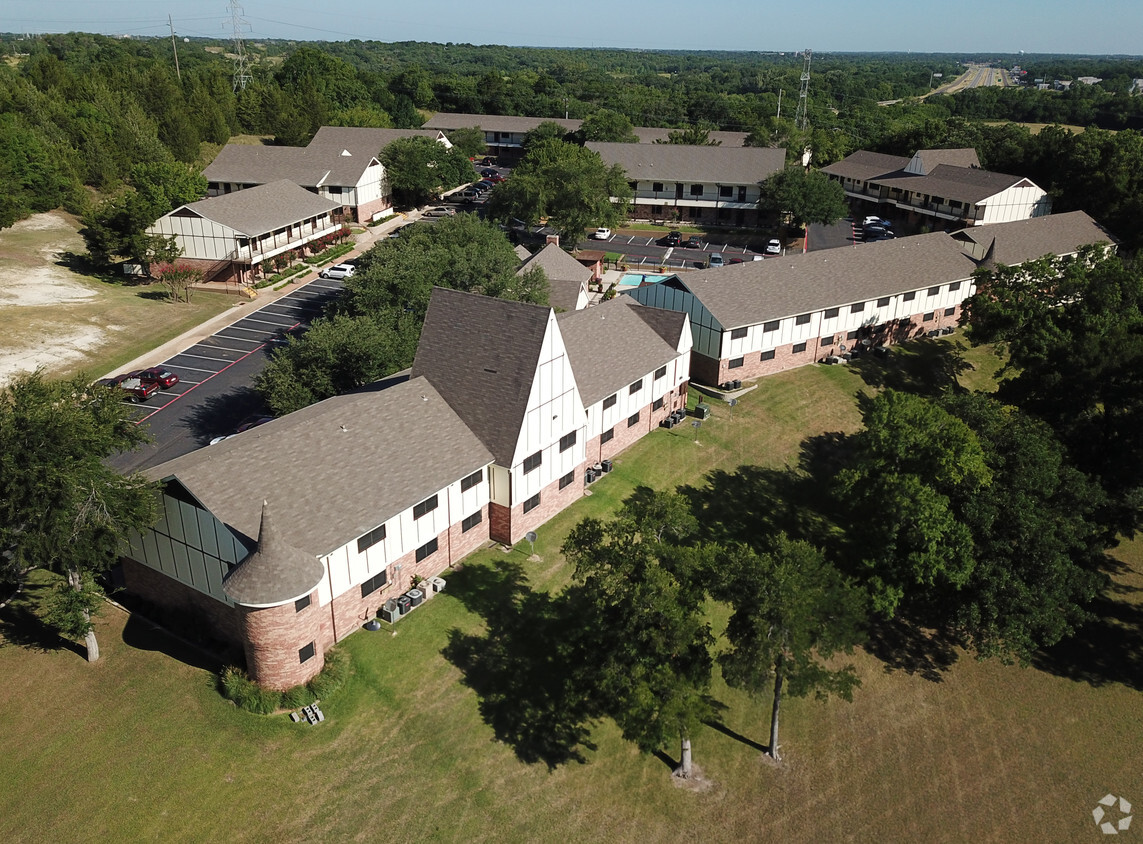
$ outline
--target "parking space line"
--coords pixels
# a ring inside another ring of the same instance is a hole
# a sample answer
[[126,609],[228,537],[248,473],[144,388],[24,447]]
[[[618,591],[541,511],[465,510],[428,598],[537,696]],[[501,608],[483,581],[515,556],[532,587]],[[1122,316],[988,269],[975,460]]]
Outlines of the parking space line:
[[241,330],[263,334],[268,333],[263,329],[255,329],[242,327],[236,323],[222,330],[229,330],[234,329]]
[[[207,340],[194,345],[204,346],[211,350],[228,351],[240,354],[243,354],[247,351],[218,345],[212,345]],[[220,336],[218,333],[208,339],[213,339]],[[226,339],[240,339],[238,338],[223,338]]]
[[191,392],[203,383],[220,374],[236,364],[244,360],[265,347],[265,343],[248,352],[236,360],[228,362],[228,365],[219,370],[206,379],[185,392],[174,397],[168,402],[156,408],[137,422],[136,424],[140,424],[172,404],[184,395]]
[[[229,341],[257,343],[265,341],[254,338],[244,338],[233,336],[228,336],[221,333],[215,335],[216,337],[220,337]],[[240,350],[232,350],[236,352]]]
[[233,361],[227,358],[217,358],[208,356],[191,354],[186,352],[182,352],[174,357],[189,357],[198,359],[211,360],[227,363],[232,363]]
[[241,321],[250,321],[265,324],[279,326],[287,326],[296,325],[300,323],[283,323],[266,320],[260,320],[253,317],[246,317]]
[[210,373],[211,375],[216,374],[217,370],[203,369],[177,364],[167,363],[165,364],[168,368],[198,372]]

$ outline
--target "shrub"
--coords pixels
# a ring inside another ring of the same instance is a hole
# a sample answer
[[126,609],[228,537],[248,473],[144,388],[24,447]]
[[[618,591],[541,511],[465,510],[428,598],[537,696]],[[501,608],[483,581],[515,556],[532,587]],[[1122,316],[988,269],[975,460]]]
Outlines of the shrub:
[[245,671],[230,665],[223,670],[220,676],[221,689],[224,696],[246,711],[258,714],[272,714],[280,708],[282,703],[282,693],[264,688],[248,677]]
[[347,652],[335,648],[325,652],[325,664],[321,672],[309,681],[308,688],[315,698],[324,699],[331,695],[342,687],[350,674],[351,665]]
[[315,696],[307,685],[300,685],[287,690],[281,694],[281,707],[289,709],[298,709],[314,702]]

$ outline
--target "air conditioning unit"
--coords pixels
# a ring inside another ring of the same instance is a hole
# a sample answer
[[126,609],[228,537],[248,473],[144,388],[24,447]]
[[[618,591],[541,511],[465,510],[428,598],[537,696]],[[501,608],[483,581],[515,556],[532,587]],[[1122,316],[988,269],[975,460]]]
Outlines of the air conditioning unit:
[[438,576],[428,578],[428,582],[433,592],[438,593],[444,591],[447,582],[442,578]]
[[419,588],[414,588],[409,590],[404,594],[409,598],[412,607],[418,607],[425,599],[425,593]]
[[380,617],[385,621],[389,623],[395,623],[401,616],[401,612],[396,599],[388,599],[380,609]]

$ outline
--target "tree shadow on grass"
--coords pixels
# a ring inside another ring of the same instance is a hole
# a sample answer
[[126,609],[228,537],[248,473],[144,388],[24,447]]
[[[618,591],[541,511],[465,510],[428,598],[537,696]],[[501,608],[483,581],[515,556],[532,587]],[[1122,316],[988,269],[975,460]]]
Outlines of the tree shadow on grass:
[[483,618],[487,630],[481,635],[450,629],[443,655],[464,673],[464,683],[477,693],[481,716],[492,728],[497,739],[511,746],[519,759],[527,763],[543,762],[551,769],[568,762],[585,762],[580,748],[595,749],[590,740],[590,724],[599,716],[584,680],[583,637],[582,623],[575,609],[574,589],[555,597],[529,589],[522,564],[508,560],[497,565],[469,564],[449,577],[449,592],[469,609]]
[[708,474],[703,487],[685,486],[679,488],[680,494],[687,498],[698,521],[704,539],[720,542],[739,542],[756,547],[764,544],[768,538],[781,531],[791,536],[820,544],[830,531],[829,523],[823,515],[827,510],[823,497],[827,492],[816,485],[811,477],[792,469],[773,469],[756,466],[740,466],[733,472],[716,470]]
[[908,674],[933,682],[943,682],[943,673],[947,671],[960,659],[956,644],[935,631],[927,629],[902,615],[892,619],[874,618],[869,623],[867,641],[863,648],[883,663],[885,672],[903,671]]
[[1099,687],[1115,683],[1143,692],[1143,605],[1113,598],[1108,593],[1093,602],[1090,609],[1097,617],[1080,628],[1074,636],[1036,654],[1031,662],[1042,671]]
[[763,753],[769,753],[769,746],[755,741],[731,729],[718,720],[709,720],[703,722],[708,726],[720,733],[746,746]]
[[886,358],[865,354],[851,361],[849,365],[871,387],[893,389],[930,397],[939,395],[949,389],[960,389],[958,377],[973,366],[964,359],[966,347],[961,341],[933,338],[921,338],[904,345],[895,345],[891,356]]
[[0,647],[11,645],[42,653],[64,650],[68,650],[85,659],[87,655],[85,646],[61,636],[58,631],[43,621],[36,610],[54,588],[51,583],[33,583],[25,584],[23,592],[0,611]]
[[201,444],[205,445],[214,437],[235,432],[235,428],[247,417],[258,415],[270,415],[262,398],[252,387],[240,386],[221,394],[207,398],[197,405],[187,415],[181,422]]

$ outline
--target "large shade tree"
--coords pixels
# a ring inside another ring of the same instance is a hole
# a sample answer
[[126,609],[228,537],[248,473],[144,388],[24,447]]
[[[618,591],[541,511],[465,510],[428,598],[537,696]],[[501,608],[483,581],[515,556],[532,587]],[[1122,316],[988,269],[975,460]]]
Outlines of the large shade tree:
[[793,227],[801,227],[807,223],[830,224],[846,216],[849,212],[842,186],[819,171],[808,171],[795,165],[768,176],[762,183],[759,210],[765,214],[788,218]]
[[794,541],[780,533],[769,551],[760,554],[745,546],[736,546],[719,555],[717,595],[733,608],[725,636],[730,647],[717,657],[728,685],[759,695],[772,691],[772,701],[768,755],[779,760],[779,714],[784,693],[800,698],[812,693],[820,699],[832,693],[850,701],[859,681],[853,665],[834,667],[826,663],[836,652],[848,653],[863,640],[864,594],[829,564],[820,551],[804,541]]
[[616,225],[625,216],[632,194],[625,172],[619,165],[607,166],[597,153],[572,143],[549,139],[532,146],[510,178],[492,191],[488,204],[490,217],[503,221],[518,219],[534,225],[544,219],[557,230],[566,242],[577,243],[589,227]]
[[381,152],[381,160],[385,167],[390,189],[397,203],[409,207],[420,205],[435,196],[473,180],[474,172],[468,157],[456,147],[450,148],[431,138],[419,136],[399,139],[388,144]]
[[1096,246],[1083,250],[1075,258],[1047,258],[1014,267],[999,266],[976,273],[977,292],[965,305],[970,340],[975,343],[1000,343],[1009,355],[998,392],[1000,398],[1048,422],[1078,467],[1097,478],[1119,506],[1109,514],[1117,528],[1128,531],[1139,523],[1140,478],[1143,474],[1143,427],[1138,424],[1143,411],[1143,269]]
[[837,473],[832,490],[847,518],[848,554],[856,560],[868,584],[876,611],[891,617],[907,592],[936,585],[963,586],[973,569],[972,540],[968,527],[958,518],[957,506],[991,482],[992,474],[975,434],[966,424],[932,402],[912,394],[889,390],[863,403],[864,429],[851,437],[849,463]]
[[588,517],[573,529],[562,547],[582,588],[583,623],[593,638],[600,707],[614,718],[625,736],[645,752],[653,752],[674,738],[680,742],[680,762],[675,775],[686,778],[692,775],[692,732],[711,712],[708,696],[712,663],[710,648],[713,640],[702,610],[705,592],[687,580],[691,567],[680,563],[691,551],[656,538],[657,525],[673,534],[679,523],[672,514],[681,511],[669,505],[655,511],[667,517],[667,523],[654,515],[645,520],[629,509],[609,523]]
[[129,532],[146,530],[155,520],[157,503],[154,488],[139,475],[123,476],[105,464],[107,456],[135,448],[146,436],[131,418],[117,389],[90,385],[82,375],[66,381],[50,381],[39,372],[19,376],[0,391],[0,578],[9,596],[20,590],[33,570],[47,570],[62,577],[46,617],[66,636],[85,639],[88,661],[99,659],[99,649],[92,622],[101,594],[93,578],[113,565]]

